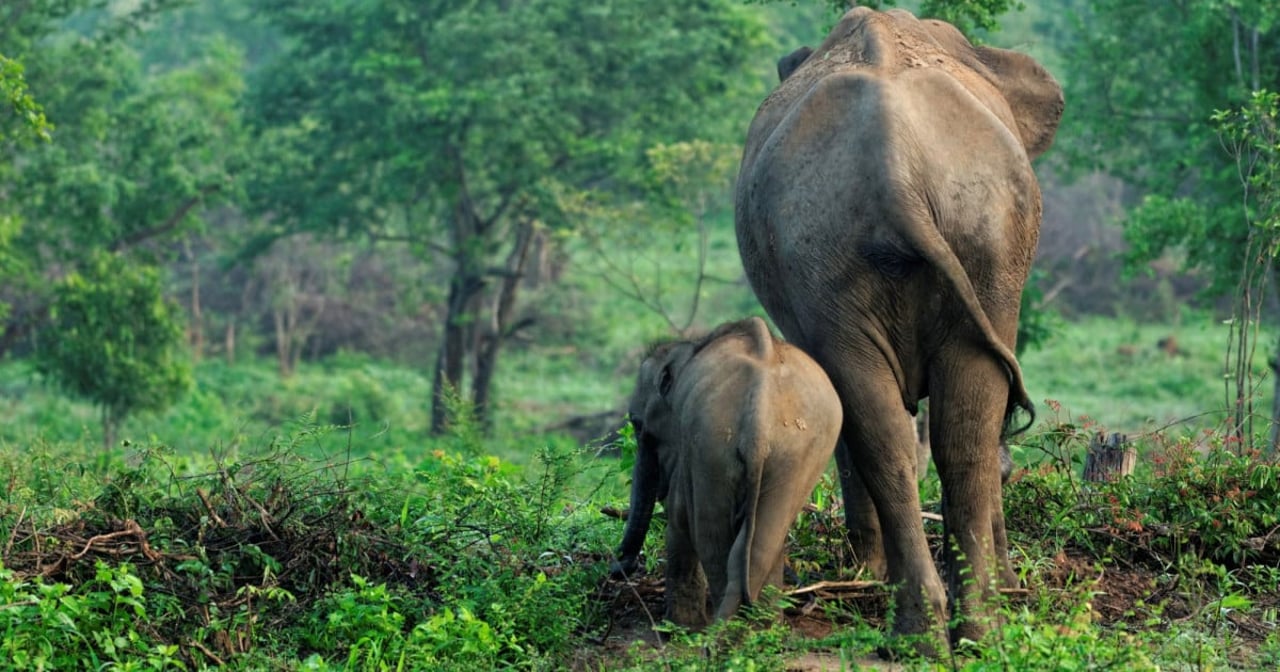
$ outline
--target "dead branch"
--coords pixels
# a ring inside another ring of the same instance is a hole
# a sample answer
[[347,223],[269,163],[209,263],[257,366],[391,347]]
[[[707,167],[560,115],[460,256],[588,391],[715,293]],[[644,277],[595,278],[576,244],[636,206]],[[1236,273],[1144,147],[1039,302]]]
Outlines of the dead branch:
[[225,662],[206,647],[199,642],[191,639],[190,645],[201,652],[216,664],[216,666],[220,668],[225,666]]
[[607,517],[614,518],[619,520],[626,521],[629,515],[629,509],[620,509],[610,506],[605,506],[600,509],[601,514]]
[[[136,522],[131,519],[126,522],[126,528],[115,532],[96,535],[88,540],[83,549],[78,553],[69,556],[69,560],[78,560],[82,558],[92,550],[95,545],[104,543],[111,540],[134,535],[142,532]],[[105,552],[109,554],[119,554],[119,552],[112,553],[112,551],[103,548],[101,552]]]
[[202,488],[196,488],[196,494],[205,507],[207,512],[212,520],[220,527],[224,528],[228,527],[227,523],[219,516],[210,502],[207,495]]
[[787,596],[811,593],[821,591],[829,593],[847,593],[872,589],[883,589],[887,585],[881,581],[874,581],[856,580],[854,581],[822,581],[785,592]]
[[10,555],[13,543],[20,528],[28,508],[25,505],[20,512],[18,518],[11,531],[9,538],[6,543],[4,552],[0,559],[7,559]]

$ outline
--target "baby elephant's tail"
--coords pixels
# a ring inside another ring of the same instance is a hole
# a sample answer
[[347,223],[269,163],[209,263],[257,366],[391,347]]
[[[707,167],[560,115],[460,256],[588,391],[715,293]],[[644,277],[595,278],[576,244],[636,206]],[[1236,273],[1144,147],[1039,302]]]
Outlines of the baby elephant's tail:
[[731,550],[727,565],[728,575],[724,594],[715,616],[718,621],[733,617],[741,605],[749,605],[753,601],[750,591],[752,574],[751,559],[753,550],[764,469],[763,451],[757,447],[747,450],[745,475],[748,480],[744,489],[744,499],[737,511],[734,522],[738,532]]

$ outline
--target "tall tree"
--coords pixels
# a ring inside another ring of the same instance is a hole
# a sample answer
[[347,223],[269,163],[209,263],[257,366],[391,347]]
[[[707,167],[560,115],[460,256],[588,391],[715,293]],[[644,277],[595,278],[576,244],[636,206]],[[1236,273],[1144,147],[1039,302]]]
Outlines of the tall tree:
[[21,268],[0,291],[16,305],[0,333],[0,354],[42,322],[49,306],[51,282],[102,251],[129,252],[138,263],[154,263],[168,250],[163,246],[197,223],[202,206],[234,192],[231,176],[239,160],[240,128],[236,106],[241,86],[239,53],[224,45],[208,50],[203,59],[177,69],[142,68],[133,42],[144,24],[170,2],[145,2],[135,10],[103,9],[90,0],[0,5],[0,43],[13,46],[23,59],[32,91],[36,91],[54,128],[50,142],[17,150],[0,159],[0,192],[9,195],[13,213],[25,224],[11,239],[12,255]]
[[[49,141],[52,128],[46,119],[42,106],[30,95],[20,62],[0,55],[0,136],[0,166],[8,164],[9,155],[20,147],[29,146],[34,139]],[[15,205],[11,203],[9,195],[0,190],[0,284],[10,285],[18,275],[21,264],[12,244],[20,229],[20,222]],[[6,318],[9,308],[5,295],[0,295],[0,322]],[[0,180],[6,169],[0,167]]]
[[444,394],[462,385],[468,356],[479,357],[473,395],[481,419],[488,418],[489,378],[501,343],[513,326],[505,323],[520,283],[508,281],[521,271],[532,228],[565,224],[556,196],[569,189],[628,189],[647,148],[662,142],[739,133],[760,95],[737,88],[737,82],[760,82],[744,68],[765,42],[763,26],[754,13],[733,0],[699,2],[612,0],[585,4],[571,0],[506,0],[499,2],[379,0],[325,4],[263,0],[258,7],[286,37],[288,46],[255,83],[252,103],[266,157],[254,182],[254,207],[271,219],[273,237],[308,231],[400,241],[451,267],[432,401],[432,427],[439,431],[447,421]]
[[[939,19],[949,22],[967,35],[973,36],[976,32],[997,30],[999,26],[999,17],[1010,10],[1022,9],[1023,3],[1018,0],[922,0],[917,3],[900,2],[896,0],[871,0],[863,2],[856,0],[821,0],[834,14],[842,14],[855,4],[878,9],[886,9],[908,4],[917,5],[913,8],[918,16]],[[755,0],[759,2],[776,2],[779,0]]]
[[1275,31],[1280,9],[1265,0],[1195,1],[1136,3],[1113,0],[1075,0],[1074,11],[1064,13],[1071,29],[1057,33],[1067,67],[1062,74],[1071,112],[1064,119],[1057,155],[1078,172],[1098,169],[1126,181],[1145,197],[1125,222],[1130,262],[1142,265],[1173,248],[1184,254],[1188,266],[1210,270],[1215,281],[1214,291],[1221,291],[1235,284],[1247,237],[1242,208],[1242,185],[1232,156],[1225,152],[1211,118],[1216,110],[1239,108],[1247,103],[1253,90],[1280,88],[1280,35]]
[[[1188,267],[1206,271],[1215,295],[1255,282],[1244,275],[1255,272],[1257,230],[1269,217],[1259,210],[1258,191],[1277,188],[1273,181],[1259,182],[1253,169],[1264,155],[1238,132],[1249,125],[1222,126],[1229,117],[1215,116],[1218,110],[1251,110],[1258,90],[1280,90],[1280,6],[1266,0],[1192,1],[1136,3],[1113,0],[1071,0],[1067,31],[1057,31],[1067,67],[1062,74],[1070,112],[1064,119],[1058,156],[1077,172],[1100,170],[1123,180],[1143,196],[1124,221],[1128,265],[1137,270],[1163,254],[1173,252]],[[1268,116],[1254,111],[1253,139],[1264,137]],[[1242,405],[1241,386],[1232,391],[1237,409]],[[1254,311],[1246,310],[1236,317],[1248,320]],[[1246,366],[1235,375],[1248,375]]]

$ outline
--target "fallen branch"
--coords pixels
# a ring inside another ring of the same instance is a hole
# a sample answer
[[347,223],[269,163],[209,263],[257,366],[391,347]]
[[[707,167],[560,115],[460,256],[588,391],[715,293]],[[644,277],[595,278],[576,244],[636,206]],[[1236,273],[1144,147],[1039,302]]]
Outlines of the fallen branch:
[[620,509],[610,506],[605,506],[600,509],[601,514],[607,517],[625,521],[629,515],[629,509]]
[[[135,521],[131,519],[125,522],[125,529],[110,533],[97,535],[89,539],[83,549],[78,553],[69,556],[69,560],[78,560],[82,558],[96,545],[122,537],[135,536],[140,537],[143,554],[153,561],[155,553],[145,541],[145,534]],[[113,555],[119,555],[119,552],[103,551]]]
[[3,554],[4,555],[0,555],[0,559],[6,559],[10,556],[10,552],[18,531],[20,528],[28,508],[24,506],[20,512],[17,520],[12,529],[9,538],[6,543]]
[[807,593],[815,593],[819,591],[850,592],[872,589],[883,589],[887,585],[881,581],[871,581],[857,580],[855,581],[820,581],[816,583],[794,589],[785,593],[787,595],[795,595]]
[[219,527],[224,528],[228,527],[227,523],[219,516],[209,500],[207,495],[202,488],[197,488],[196,493],[198,497],[204,505],[206,510],[210,517]]
[[193,647],[200,651],[215,663],[219,667],[225,666],[225,662],[219,657],[199,642],[191,639],[190,643]]

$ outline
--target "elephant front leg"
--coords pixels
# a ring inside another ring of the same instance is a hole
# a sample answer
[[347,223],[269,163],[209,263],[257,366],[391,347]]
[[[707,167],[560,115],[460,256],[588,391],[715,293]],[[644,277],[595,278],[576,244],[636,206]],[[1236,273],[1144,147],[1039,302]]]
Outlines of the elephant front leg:
[[666,536],[665,605],[665,619],[688,629],[701,629],[709,623],[707,604],[707,581],[700,565],[685,517],[678,512],[670,510]]
[[876,579],[885,580],[889,574],[880,524],[875,505],[861,475],[855,467],[847,443],[842,439],[837,445],[835,453],[844,504],[847,540],[855,563]]

